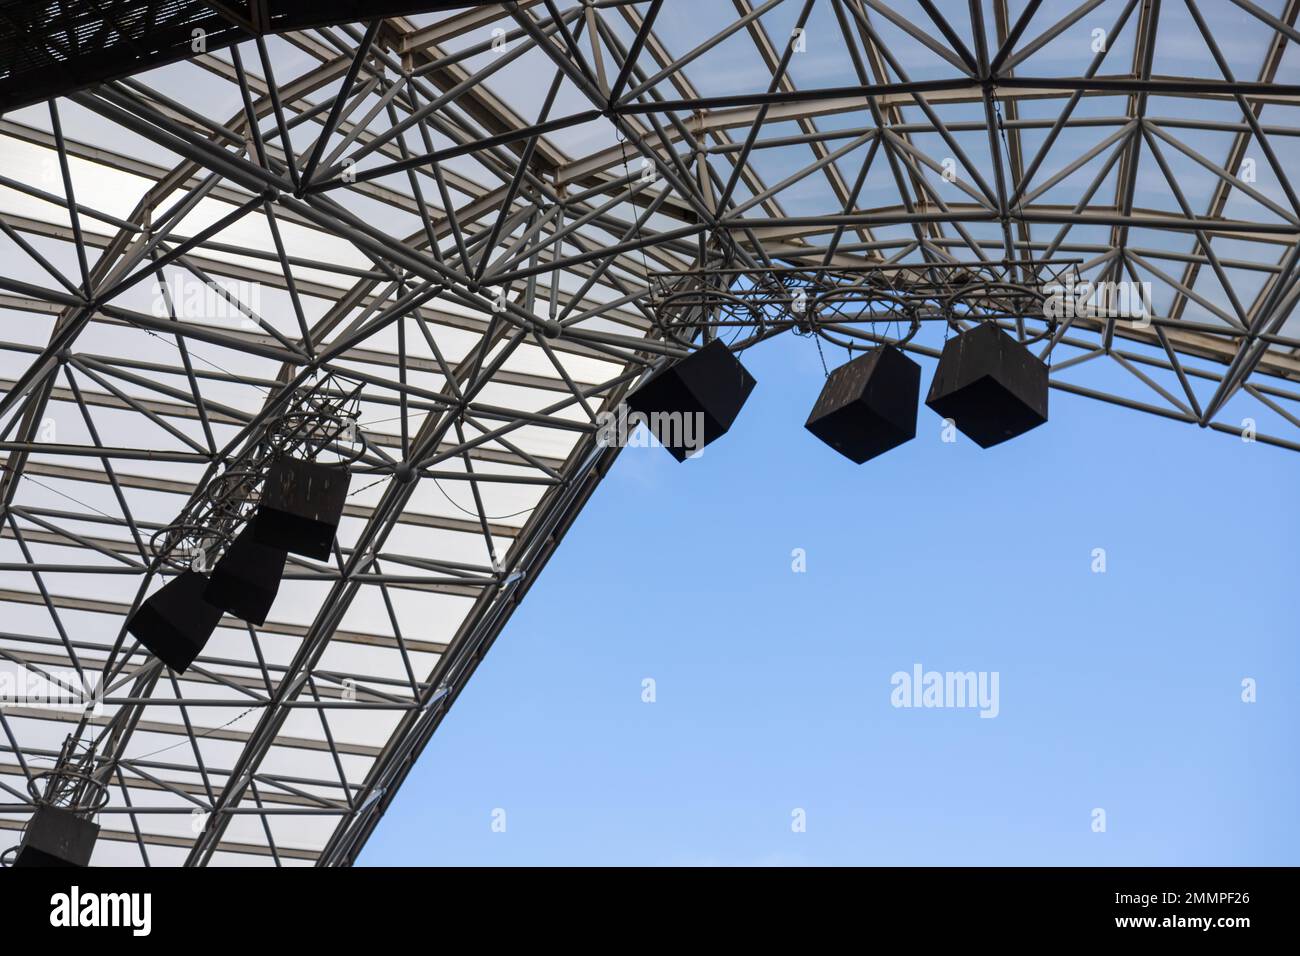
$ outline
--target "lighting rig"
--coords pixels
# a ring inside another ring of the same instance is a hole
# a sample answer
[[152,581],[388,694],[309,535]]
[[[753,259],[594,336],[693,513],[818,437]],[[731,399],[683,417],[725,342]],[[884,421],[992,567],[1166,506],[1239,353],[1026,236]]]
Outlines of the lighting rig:
[[[156,570],[165,567],[176,575],[142,604],[128,622],[126,630],[173,670],[183,673],[204,648],[225,612],[256,625],[264,624],[276,597],[289,553],[328,560],[347,496],[350,465],[365,452],[364,434],[357,426],[361,387],[331,374],[295,391],[279,414],[222,471],[200,487],[176,521],[155,533],[151,541]],[[330,452],[339,460],[329,464],[317,459]]]
[[[992,447],[1048,421],[1048,366],[1029,346],[1063,335],[1073,315],[1086,313],[1087,307],[1054,308],[1058,299],[1080,285],[1077,260],[1016,260],[993,263],[867,264],[850,268],[779,266],[760,269],[734,265],[731,257],[719,256],[701,268],[659,274],[652,283],[650,297],[662,339],[690,351],[686,357],[657,369],[626,400],[651,423],[674,415],[703,414],[705,445],[731,426],[755,384],[735,354],[786,330],[847,349],[851,360],[832,371],[806,422],[807,430],[859,465],[915,437],[921,368],[904,351],[926,322],[944,322],[946,338],[924,403],[983,448]],[[686,455],[656,435],[680,461]],[[719,338],[727,329],[736,333],[728,346]],[[1035,334],[1026,325],[1042,325]]]

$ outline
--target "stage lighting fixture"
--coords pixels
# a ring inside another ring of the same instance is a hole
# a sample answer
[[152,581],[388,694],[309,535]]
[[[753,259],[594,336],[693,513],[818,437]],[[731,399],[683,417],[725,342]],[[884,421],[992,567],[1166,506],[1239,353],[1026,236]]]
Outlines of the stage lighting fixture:
[[244,527],[214,567],[204,595],[208,603],[254,625],[263,626],[276,597],[286,562],[286,551],[280,548],[264,545],[257,541],[251,522]]
[[721,340],[714,339],[705,346],[654,374],[625,400],[628,408],[644,417],[651,432],[679,462],[727,432],[756,384],[755,380]]
[[925,403],[940,415],[953,421],[957,428],[983,448],[991,447],[1043,424],[1048,419],[1048,369],[1030,350],[992,322],[980,324],[949,340],[945,345]]
[[27,824],[12,865],[16,867],[88,867],[100,826],[66,808],[42,804],[37,808]]
[[806,428],[823,441],[852,461],[861,464],[915,437],[921,367],[893,346],[883,346],[837,368],[830,374],[806,423]]
[[301,459],[282,457],[273,464],[265,480],[260,503],[254,520],[255,540],[260,544],[322,560],[329,558],[346,499],[350,476],[346,467],[327,465]]
[[209,604],[204,596],[208,583],[206,576],[194,571],[185,571],[170,581],[143,603],[127,624],[127,630],[157,657],[177,672],[184,672],[205,646],[222,617],[222,609]]

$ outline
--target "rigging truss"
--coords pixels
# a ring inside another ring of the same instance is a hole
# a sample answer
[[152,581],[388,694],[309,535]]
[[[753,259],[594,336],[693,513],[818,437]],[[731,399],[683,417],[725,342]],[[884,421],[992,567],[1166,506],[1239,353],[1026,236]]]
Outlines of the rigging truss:
[[[679,4],[672,0],[370,5],[376,20],[331,22],[363,4],[319,4],[315,21],[287,19],[276,3],[48,2],[0,5],[10,36],[25,35],[34,52],[0,79],[0,581],[0,693],[0,826],[16,840],[47,780],[73,780],[97,794],[97,863],[350,865],[425,745],[619,451],[597,442],[598,422],[646,372],[717,335],[744,349],[784,331],[819,335],[849,352],[885,341],[933,358],[951,327],[997,320],[1051,362],[1052,388],[1230,435],[1300,451],[1299,200],[1286,163],[1300,137],[1297,0],[968,0],[777,0]],[[304,396],[316,396],[353,435],[351,491],[331,561],[291,557],[273,616],[260,628],[229,618],[185,675],[173,674],[125,633],[128,614],[181,566],[175,548],[198,546],[191,516],[221,496]],[[1065,284],[1091,283],[1070,309],[1050,307]],[[1114,309],[1117,285],[1143,290],[1137,307]],[[131,41],[126,69],[103,46]]]

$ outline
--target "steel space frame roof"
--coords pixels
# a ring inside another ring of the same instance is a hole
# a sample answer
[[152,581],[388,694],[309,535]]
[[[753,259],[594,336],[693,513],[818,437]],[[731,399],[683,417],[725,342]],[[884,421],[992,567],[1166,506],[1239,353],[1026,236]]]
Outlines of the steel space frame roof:
[[[857,269],[934,282],[956,263],[987,266],[1067,259],[1093,281],[1151,283],[1153,305],[1140,323],[1086,311],[1045,331],[1033,317],[1006,323],[1051,363],[1052,388],[1228,434],[1300,450],[1300,330],[1291,316],[1300,292],[1300,200],[1286,170],[1300,136],[1297,1],[1093,0],[1082,2],[818,0],[677,4],[673,0],[366,5],[375,19],[346,23],[357,4],[317,4],[310,22],[279,3],[50,2],[0,5],[0,48],[25,40],[35,52],[0,76],[0,527],[0,668],[41,681],[105,689],[93,713],[15,705],[0,706],[0,827],[17,834],[34,808],[28,788],[72,733],[109,791],[95,863],[350,865],[421,751],[619,451],[597,442],[597,423],[643,375],[717,329],[699,314],[669,336],[654,293],[664,276],[705,276],[712,252],[725,246],[734,273]],[[360,383],[367,440],[332,561],[292,560],[272,619],[259,628],[228,618],[190,672],[175,675],[125,634],[126,616],[165,579],[148,540],[275,415],[293,389],[332,373]],[[888,324],[839,315],[835,331],[868,346],[899,338]],[[735,331],[739,349],[798,325],[779,316]],[[930,323],[903,347],[935,357],[948,322]]]

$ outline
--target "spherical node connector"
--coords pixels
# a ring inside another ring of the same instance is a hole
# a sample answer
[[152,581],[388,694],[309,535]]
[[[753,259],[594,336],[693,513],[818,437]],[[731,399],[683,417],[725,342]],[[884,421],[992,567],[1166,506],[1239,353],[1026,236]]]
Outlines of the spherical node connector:
[[541,329],[542,333],[546,338],[554,340],[560,338],[563,333],[563,326],[557,321],[553,319],[549,319],[541,323]]
[[399,464],[396,468],[394,474],[397,481],[402,484],[409,484],[416,478],[416,471],[413,465],[404,461]]

